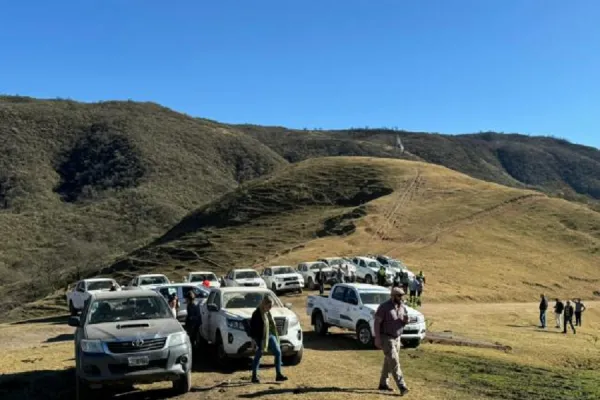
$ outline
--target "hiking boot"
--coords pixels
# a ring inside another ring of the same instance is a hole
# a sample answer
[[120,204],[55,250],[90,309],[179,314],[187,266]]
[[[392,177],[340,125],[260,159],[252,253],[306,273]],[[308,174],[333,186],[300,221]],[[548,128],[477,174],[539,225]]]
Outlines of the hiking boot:
[[251,380],[251,382],[255,384],[259,384],[260,382],[259,378],[257,376],[253,376]]
[[391,386],[386,385],[379,385],[378,390],[381,391],[388,391],[390,392],[394,390],[390,387]]
[[402,396],[406,395],[409,391],[408,387],[404,386],[402,387],[401,387],[400,391],[400,395]]
[[287,381],[288,379],[289,378],[283,375],[279,375],[276,377],[276,381],[279,382]]

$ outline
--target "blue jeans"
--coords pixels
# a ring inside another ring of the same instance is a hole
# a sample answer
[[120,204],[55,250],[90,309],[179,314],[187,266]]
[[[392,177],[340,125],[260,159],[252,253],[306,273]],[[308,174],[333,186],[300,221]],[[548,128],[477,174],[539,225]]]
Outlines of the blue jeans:
[[[279,344],[276,337],[274,335],[270,335],[268,339],[268,349],[274,354],[275,358],[275,364],[276,372],[277,376],[281,375],[281,352]],[[261,357],[262,357],[263,353],[263,347],[262,343],[257,343],[258,346],[252,363],[252,373],[255,378],[257,376]]]
[[546,327],[546,311],[544,310],[545,311],[540,310],[540,321],[541,325],[543,328]]

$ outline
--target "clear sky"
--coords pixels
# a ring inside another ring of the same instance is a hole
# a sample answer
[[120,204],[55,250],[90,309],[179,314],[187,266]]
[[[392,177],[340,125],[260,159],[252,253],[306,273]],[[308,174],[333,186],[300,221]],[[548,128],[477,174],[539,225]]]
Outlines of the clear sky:
[[49,98],[60,97],[86,101],[129,99],[157,102],[185,113],[226,122],[326,128],[397,126],[402,129],[448,133],[469,133],[484,130],[554,135],[600,148],[600,0],[176,0],[0,0],[0,93]]

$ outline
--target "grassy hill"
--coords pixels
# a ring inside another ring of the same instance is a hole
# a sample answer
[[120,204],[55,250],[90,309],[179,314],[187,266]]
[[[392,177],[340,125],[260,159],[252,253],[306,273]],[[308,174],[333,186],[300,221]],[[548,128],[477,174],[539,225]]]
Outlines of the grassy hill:
[[[521,188],[536,189],[570,199],[600,199],[600,149],[572,144],[564,140],[545,137],[535,137],[513,134],[486,133],[456,136],[380,129],[356,129],[336,131],[301,131],[282,128],[243,125],[238,127],[270,147],[289,161],[294,162],[318,156],[370,156],[412,159],[438,164],[483,180]],[[407,152],[403,156],[394,147],[396,135],[400,137]]]
[[143,271],[163,271],[177,278],[194,269],[209,269],[221,273],[232,267],[294,264],[323,256],[356,255],[371,253],[384,253],[403,259],[412,270],[424,270],[429,279],[426,295],[428,301],[535,301],[541,291],[551,296],[589,298],[600,294],[597,259],[600,254],[600,214],[582,205],[550,197],[538,192],[511,188],[475,179],[440,166],[411,161],[356,157],[336,157],[310,160],[291,165],[270,176],[257,179],[190,214],[161,238],[120,260],[102,272],[123,278]]
[[149,239],[163,233],[191,210],[237,187],[240,183],[273,171],[288,163],[260,142],[231,128],[186,116],[151,103],[107,102],[88,104],[57,100],[38,100],[20,97],[0,97],[0,262],[0,312],[8,310],[21,302],[41,297],[80,274],[94,271],[117,255],[134,249]]

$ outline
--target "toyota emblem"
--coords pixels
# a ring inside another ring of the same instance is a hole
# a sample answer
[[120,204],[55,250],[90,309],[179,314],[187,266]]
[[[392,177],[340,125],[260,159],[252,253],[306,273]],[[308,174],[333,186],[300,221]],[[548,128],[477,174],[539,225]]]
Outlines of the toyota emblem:
[[140,338],[132,342],[132,346],[135,347],[141,347],[144,343],[144,341]]

